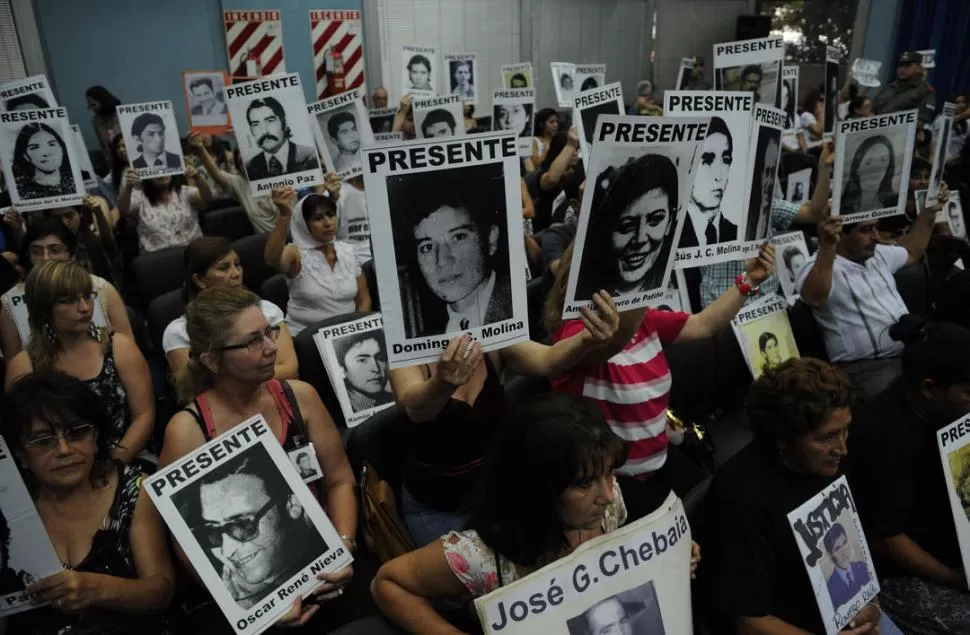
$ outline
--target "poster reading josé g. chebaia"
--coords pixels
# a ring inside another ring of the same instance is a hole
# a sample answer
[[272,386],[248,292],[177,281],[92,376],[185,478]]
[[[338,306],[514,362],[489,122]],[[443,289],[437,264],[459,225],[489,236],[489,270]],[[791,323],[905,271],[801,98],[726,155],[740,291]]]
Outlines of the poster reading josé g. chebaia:
[[144,485],[165,523],[236,633],[259,634],[272,626],[300,598],[305,598],[321,583],[316,574],[335,572],[352,563],[353,557],[263,417],[258,415],[244,421],[149,477]]
[[827,635],[834,635],[846,627],[853,618],[876,597],[879,591],[879,583],[872,562],[872,558],[846,477],[842,476],[787,515],[814,592]]
[[957,537],[962,557],[964,571],[970,585],[970,414],[955,421],[937,432],[937,439]]
[[753,92],[758,103],[780,107],[781,70],[784,57],[784,41],[781,35],[762,38],[716,44],[714,46],[714,67],[715,89]]
[[434,139],[365,149],[363,156],[365,189],[371,224],[371,234],[390,368],[437,361],[451,338],[468,332],[489,352],[528,339],[521,204],[520,166],[516,136],[485,133],[459,139]]
[[539,633],[582,635],[606,633],[664,635],[688,635],[693,633],[690,585],[691,534],[682,503],[672,492],[663,504],[650,515],[610,533],[585,542],[570,554],[513,583],[505,585],[474,601],[484,632],[488,635],[532,635]]
[[685,200],[686,218],[678,247],[676,268],[688,268],[739,259],[739,241],[744,237],[738,228],[744,227],[749,189],[747,178],[746,160],[751,134],[754,99],[750,92],[666,91],[664,98],[664,114],[669,117],[710,117],[710,123],[700,151],[700,160],[692,182],[692,188]]
[[578,317],[581,307],[593,307],[592,296],[601,289],[612,295],[621,311],[661,303],[669,282],[678,243],[685,220],[686,203],[700,158],[700,152],[709,129],[710,117],[674,118],[629,117],[602,115],[598,120],[588,174],[588,189],[584,194],[567,286],[563,316],[567,319]]

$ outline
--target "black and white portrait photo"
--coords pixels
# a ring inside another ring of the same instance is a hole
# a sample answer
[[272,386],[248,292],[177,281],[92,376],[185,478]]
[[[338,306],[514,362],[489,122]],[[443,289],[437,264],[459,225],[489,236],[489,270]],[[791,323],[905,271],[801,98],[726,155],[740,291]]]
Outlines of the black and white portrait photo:
[[750,195],[744,241],[763,241],[768,237],[772,204],[781,151],[781,130],[762,125],[758,132],[757,140],[754,152]]
[[559,107],[571,108],[573,104],[573,99],[576,94],[575,84],[576,64],[561,62],[552,62],[550,64],[552,79],[557,101]]
[[635,588],[618,593],[596,603],[578,615],[567,620],[568,635],[637,635],[641,634],[664,635],[665,631],[661,609],[654,584],[652,580]]
[[725,90],[750,92],[754,93],[756,102],[771,105],[780,105],[780,89],[781,83],[780,74],[782,64],[779,60],[760,64],[751,64],[738,67],[718,69],[718,73]]
[[841,58],[841,51],[835,47],[827,46],[825,73],[824,80],[825,84],[824,101],[824,113],[823,132],[826,138],[831,138],[838,118],[839,92],[839,62]]
[[396,108],[373,108],[368,111],[368,118],[371,126],[371,130],[374,135],[391,133],[396,112]]
[[182,173],[185,169],[178,129],[170,100],[137,104],[126,104],[118,106],[116,110],[126,145],[129,162],[133,170],[143,179]]
[[927,199],[930,205],[936,205],[939,201],[939,195],[947,163],[947,156],[953,122],[952,116],[948,117],[944,116],[934,135],[933,157]]
[[798,294],[795,282],[798,273],[809,257],[809,253],[804,234],[800,231],[775,235],[771,239],[776,248],[776,271],[782,292],[791,305],[798,298]]
[[382,330],[372,330],[336,338],[333,342],[334,354],[343,376],[343,384],[352,412],[357,413],[371,410],[394,403],[394,397],[390,389],[388,370],[388,359]]
[[612,102],[606,102],[580,110],[580,118],[582,121],[582,129],[583,139],[588,146],[592,146],[593,140],[593,135],[595,131],[596,122],[601,115],[616,115],[623,114],[619,104]]
[[228,109],[225,101],[224,90],[226,80],[223,72],[185,72],[183,76],[185,85],[185,93],[188,98],[190,127],[223,126],[228,125]]
[[305,513],[302,502],[296,496],[262,445],[253,445],[227,460],[171,497],[199,545],[203,548],[229,594],[241,608],[248,609],[260,603],[281,585],[327,551],[327,544]]
[[414,121],[416,136],[420,139],[428,139],[461,136],[465,136],[465,130],[463,114],[463,102],[459,96],[455,95],[448,97],[424,98],[416,98],[413,102]]
[[181,168],[181,159],[179,155],[166,150],[166,125],[162,117],[155,113],[143,113],[134,118],[130,130],[130,136],[138,143],[135,147],[136,154],[131,161],[133,168]]
[[401,94],[407,94],[415,96],[428,97],[435,95],[437,85],[436,76],[440,72],[437,48],[417,46],[403,46],[401,53],[402,72],[401,77]]
[[518,90],[496,91],[493,95],[493,101],[492,126],[494,131],[513,133],[518,137],[520,150],[523,154],[530,153],[534,129],[533,119],[534,115],[534,89],[519,89]]
[[11,192],[12,202],[20,208],[33,210],[79,204],[84,194],[84,186],[70,125],[64,107],[28,112],[15,111],[0,114],[0,156],[7,187]]
[[449,83],[449,94],[460,96],[464,104],[476,104],[478,92],[477,71],[477,57],[475,53],[454,53],[444,55],[444,61],[447,67]]
[[303,119],[301,110],[295,110],[291,116],[276,97],[269,96],[252,100],[246,110],[245,122],[251,138],[258,148],[256,152],[244,157],[247,174],[250,180],[260,180],[319,168],[317,154],[312,146],[299,143],[294,137],[291,125]]
[[576,66],[576,71],[574,79],[576,92],[583,92],[601,87],[606,84],[606,64],[580,64]]
[[787,185],[785,195],[785,199],[790,202],[797,203],[801,203],[806,201],[810,198],[811,192],[811,185],[812,167],[807,167],[787,175]]
[[362,144],[374,142],[367,116],[368,114],[363,101],[363,91],[358,89],[339,94],[308,106],[308,114],[315,119],[317,144],[328,172],[334,172],[344,180],[361,174],[360,151]]
[[58,108],[58,105],[45,75],[37,75],[0,84],[0,111],[11,112],[15,111]]
[[313,444],[312,443],[290,451],[288,454],[293,464],[296,468],[299,476],[304,482],[308,483],[322,478],[323,474],[318,461]]
[[521,89],[533,87],[533,68],[530,62],[501,66],[502,82],[503,88],[508,89]]
[[908,141],[915,133],[915,123],[912,129],[905,125],[872,129],[841,136],[842,141],[838,149],[843,158],[841,175],[836,165],[836,185],[841,187],[841,198],[833,201],[833,207],[843,216],[896,208],[902,214],[905,204],[905,197],[900,190],[908,187],[908,175],[910,160],[912,146]]
[[781,108],[781,98],[782,68],[785,50],[782,36],[774,35],[769,37],[733,42],[714,44],[714,68],[715,90],[726,90],[750,92],[754,94],[756,102]]
[[950,192],[945,209],[947,222],[952,236],[967,241],[968,237],[963,210],[959,192],[954,190]]
[[786,114],[785,130],[793,130],[797,128],[798,108],[797,110],[798,94],[799,68],[795,67],[783,66],[783,78],[781,88],[781,94],[780,107]]
[[691,80],[695,61],[694,57],[686,57],[681,59],[681,61],[675,87],[676,90],[685,90]]

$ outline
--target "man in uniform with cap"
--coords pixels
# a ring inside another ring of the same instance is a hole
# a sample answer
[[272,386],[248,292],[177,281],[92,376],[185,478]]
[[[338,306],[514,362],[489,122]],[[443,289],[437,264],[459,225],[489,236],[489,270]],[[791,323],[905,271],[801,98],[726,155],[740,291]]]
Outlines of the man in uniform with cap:
[[711,90],[713,87],[710,81],[705,78],[705,57],[695,57],[690,79],[686,87],[687,90]]
[[883,114],[914,109],[919,109],[918,115],[921,122],[928,123],[933,119],[935,112],[935,98],[933,90],[924,77],[924,70],[922,66],[922,57],[919,53],[911,52],[905,52],[900,57],[897,68],[897,79],[883,87],[872,101],[872,107],[874,114]]

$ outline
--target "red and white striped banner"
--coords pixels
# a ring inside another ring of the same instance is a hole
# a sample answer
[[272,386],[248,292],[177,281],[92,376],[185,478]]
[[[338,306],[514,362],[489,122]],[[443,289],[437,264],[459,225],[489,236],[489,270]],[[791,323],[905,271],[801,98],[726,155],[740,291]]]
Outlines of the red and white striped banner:
[[343,71],[345,79],[345,90],[352,90],[364,86],[364,64],[361,14],[360,10],[310,10],[310,27],[318,98],[323,99],[327,94],[328,79],[327,74],[327,63],[328,51],[340,53],[343,60]]
[[286,72],[284,57],[280,12],[276,10],[243,11],[227,9],[224,13],[224,21],[230,74],[234,77],[257,77]]

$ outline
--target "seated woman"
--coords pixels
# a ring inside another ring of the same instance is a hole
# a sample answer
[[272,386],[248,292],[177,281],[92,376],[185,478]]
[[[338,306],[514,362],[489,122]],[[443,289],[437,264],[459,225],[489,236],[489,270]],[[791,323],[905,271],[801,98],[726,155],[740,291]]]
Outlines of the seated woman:
[[[20,261],[28,270],[49,260],[60,261],[71,261],[74,257],[77,243],[74,233],[58,218],[49,218],[30,224],[23,238]],[[29,335],[28,315],[19,307],[27,306],[24,301],[24,283],[19,283],[0,298],[0,349],[8,363],[21,351]],[[110,328],[131,338],[132,330],[124,303],[118,291],[106,279],[90,274],[92,289],[98,296],[93,316],[95,326]]]
[[[191,242],[184,253],[185,273],[182,290],[183,303],[187,305],[205,288],[243,288],[243,271],[238,254],[234,251],[229,240],[222,237],[203,237]],[[274,304],[265,300],[260,300],[260,307],[270,326],[280,328],[279,337],[276,342],[277,348],[275,375],[276,379],[296,379],[298,375],[297,359],[292,339],[285,324],[282,310]],[[186,326],[186,319],[184,315],[172,321],[164,331],[162,344],[173,377],[178,378],[188,363],[190,344]]]
[[58,208],[51,210],[51,214],[60,218],[65,225],[75,236],[77,245],[74,259],[92,274],[116,282],[112,266],[115,249],[113,234],[113,226],[116,221],[112,216],[106,200],[98,196],[84,196],[83,206]]
[[[745,407],[754,437],[750,444],[726,462],[715,474],[705,500],[704,524],[699,540],[705,550],[705,566],[700,575],[704,599],[711,611],[715,632],[764,634],[775,633],[822,633],[826,631],[804,562],[786,516],[840,476],[840,462],[847,455],[846,443],[855,391],[846,376],[829,364],[814,358],[791,359],[768,371],[751,385]],[[882,617],[876,602],[867,606],[853,619],[850,633],[862,635],[877,626],[883,635],[895,631]]]
[[155,414],[154,392],[147,363],[131,336],[95,325],[92,319],[97,296],[89,274],[74,262],[48,261],[33,269],[28,276],[25,289],[26,302],[30,315],[30,335],[25,348],[10,361],[7,369],[5,389],[9,390],[12,383],[21,377],[35,371],[58,370],[83,380],[101,399],[109,415],[109,422],[106,427],[112,458],[130,464],[145,448],[152,436]]
[[212,199],[208,187],[204,181],[196,178],[196,169],[187,164],[184,175],[165,176],[141,180],[133,170],[129,169],[125,171],[118,195],[118,208],[121,214],[136,225],[140,252],[144,254],[168,247],[188,245],[191,241],[202,236],[198,215]]
[[[331,417],[313,387],[301,381],[281,381],[274,378],[280,325],[271,326],[262,309],[259,297],[243,288],[223,288],[204,289],[186,308],[186,324],[190,342],[189,363],[179,382],[179,399],[192,404],[173,417],[166,428],[160,465],[166,465],[189,453],[251,416],[261,414],[285,449],[290,452],[311,442],[323,472],[322,478],[308,484],[350,550],[356,550],[357,510],[354,476]],[[336,573],[319,575],[326,582],[313,592],[314,603],[297,601],[283,620],[290,625],[306,623],[319,609],[318,601],[336,599],[352,581],[352,568],[348,567]],[[340,602],[328,605],[324,611],[326,620],[354,619],[361,606],[355,606],[352,592]],[[177,554],[188,572],[194,571],[183,553],[177,549]],[[223,629],[226,625],[220,613],[213,621]],[[363,580],[363,587],[357,595],[367,597],[366,584]],[[202,629],[202,624],[194,624],[194,633]]]
[[[298,213],[294,214],[295,191],[274,189],[273,196],[281,213],[274,229],[267,240],[264,257],[268,265],[285,274],[289,293],[286,321],[294,337],[303,329],[321,320],[355,312],[370,312],[371,298],[366,279],[357,261],[353,245],[336,239],[337,229],[337,206],[328,195],[313,194],[300,199],[296,206]],[[293,244],[285,245],[288,230],[292,232]]]
[[902,358],[903,375],[898,381],[858,409],[849,439],[851,454],[849,478],[880,575],[883,608],[906,633],[970,633],[970,603],[967,599],[967,583],[958,542],[937,441],[937,431],[970,412],[970,329],[950,323],[926,323],[921,317],[906,315],[890,331],[891,338],[906,343]]
[[[749,297],[757,293],[759,285],[774,272],[774,247],[766,242],[755,259],[748,260],[746,273],[738,277],[736,284],[698,314],[642,309],[623,313],[617,330],[603,349],[553,380],[553,389],[586,397],[596,402],[616,432],[630,443],[630,458],[621,470],[628,504],[643,516],[664,501],[672,487],[682,497],[705,476],[694,464],[676,450],[668,451],[667,420],[666,414],[671,386],[671,377],[662,346],[710,337],[727,326]],[[572,247],[563,256],[547,301],[545,320],[547,330],[555,343],[571,336],[585,328],[579,320],[562,321],[566,287],[572,263]],[[632,394],[643,395],[638,399],[630,399]]]
[[538,178],[539,192],[534,216],[532,220],[533,231],[537,233],[547,228],[553,221],[553,204],[563,190],[563,179],[568,173],[575,172],[583,173],[584,169],[579,156],[579,141],[574,128],[567,132],[559,131],[552,135],[543,160],[538,167]]
[[598,355],[600,347],[613,336],[620,318],[611,299],[605,293],[594,298],[600,317],[585,309],[582,318],[583,329],[551,347],[529,341],[485,354],[478,343],[472,344],[468,335],[452,338],[438,363],[392,369],[389,376],[396,401],[414,424],[409,434],[401,505],[404,519],[417,546],[428,544],[447,532],[463,527],[468,517],[462,509],[480,473],[485,453],[498,431],[504,408],[503,372],[550,377],[559,375],[590,355]]
[[135,466],[124,465],[111,458],[111,420],[102,399],[75,377],[53,371],[42,371],[26,376],[15,384],[0,403],[0,430],[17,460],[55,550],[66,570],[28,585],[27,591],[50,605],[0,619],[0,632],[46,635],[65,633],[135,633],[151,635],[167,633],[159,614],[169,606],[175,587],[174,570],[165,541],[165,528],[148,495],[141,488],[143,476]]
[[[379,571],[371,590],[383,613],[411,633],[456,632],[431,606],[434,599],[479,597],[572,553],[578,546],[598,536],[614,531],[627,521],[627,511],[613,472],[626,461],[626,443],[611,431],[596,406],[568,395],[554,393],[537,396],[508,414],[495,443],[487,456],[472,514],[464,531],[449,531],[430,544],[386,563]],[[695,545],[691,569],[700,558]]]

